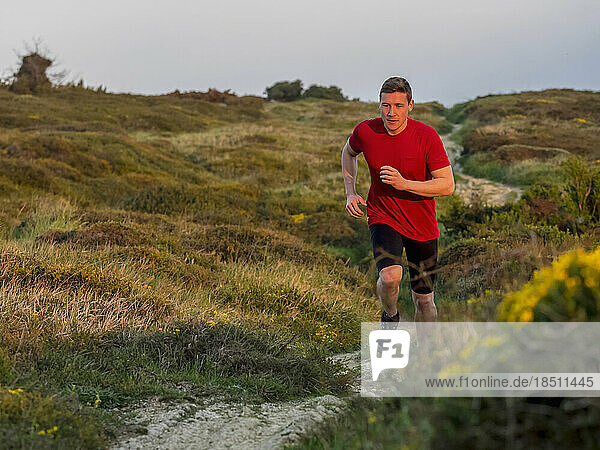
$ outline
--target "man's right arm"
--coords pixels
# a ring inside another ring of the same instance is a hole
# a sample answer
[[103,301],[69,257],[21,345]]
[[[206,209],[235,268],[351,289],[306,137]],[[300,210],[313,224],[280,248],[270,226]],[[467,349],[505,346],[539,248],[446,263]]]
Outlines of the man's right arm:
[[364,199],[356,193],[356,181],[358,164],[357,163],[357,157],[359,153],[355,152],[347,141],[342,150],[341,162],[347,200],[346,203],[346,211],[349,216],[356,218],[361,218],[364,214],[358,205],[361,204],[366,205]]

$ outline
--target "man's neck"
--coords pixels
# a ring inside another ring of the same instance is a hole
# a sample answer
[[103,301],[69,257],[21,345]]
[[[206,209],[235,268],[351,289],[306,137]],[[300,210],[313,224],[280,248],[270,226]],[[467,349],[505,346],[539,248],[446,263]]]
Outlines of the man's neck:
[[394,131],[390,131],[385,122],[385,119],[383,122],[387,132],[389,135],[394,136],[401,133],[407,127],[408,121],[408,117],[407,120],[403,123],[401,127]]

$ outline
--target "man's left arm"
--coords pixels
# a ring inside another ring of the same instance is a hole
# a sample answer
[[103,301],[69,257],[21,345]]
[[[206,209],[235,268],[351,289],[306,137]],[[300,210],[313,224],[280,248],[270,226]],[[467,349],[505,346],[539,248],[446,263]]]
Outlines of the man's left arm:
[[399,190],[403,190],[424,196],[431,197],[452,195],[454,191],[455,186],[452,168],[449,164],[448,166],[430,172],[433,179],[425,181],[418,181],[408,180],[403,177],[398,170],[390,166],[382,166],[380,172],[380,178],[383,183],[389,184]]

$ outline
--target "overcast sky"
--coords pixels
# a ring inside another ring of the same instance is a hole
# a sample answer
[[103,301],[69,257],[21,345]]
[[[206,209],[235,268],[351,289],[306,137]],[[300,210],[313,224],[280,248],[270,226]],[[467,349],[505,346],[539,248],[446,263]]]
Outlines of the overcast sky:
[[35,37],[42,38],[45,46],[73,78],[83,78],[87,86],[105,85],[109,91],[155,94],[179,90],[230,89],[239,94],[262,95],[265,88],[277,81],[301,79],[306,87],[313,83],[339,86],[348,97],[376,101],[381,81],[392,75],[404,76],[410,81],[416,102],[437,100],[447,106],[482,95],[544,89],[550,87],[600,90],[600,0],[424,0],[420,1],[312,0],[299,1],[279,0],[222,0],[218,1],[186,0],[105,0],[101,3],[82,0],[31,0],[3,5],[0,17],[0,68],[3,72],[18,65],[14,51],[20,51]]

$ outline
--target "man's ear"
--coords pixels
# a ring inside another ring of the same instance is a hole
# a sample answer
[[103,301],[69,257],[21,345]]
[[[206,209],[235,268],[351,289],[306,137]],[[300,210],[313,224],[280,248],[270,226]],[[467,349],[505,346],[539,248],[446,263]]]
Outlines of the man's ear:
[[411,111],[413,110],[414,104],[414,99],[411,99],[410,103],[409,104],[408,110]]

